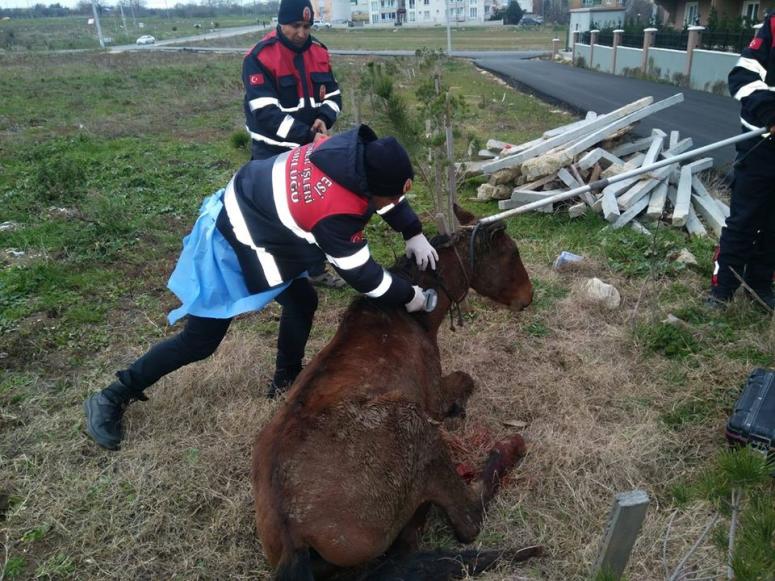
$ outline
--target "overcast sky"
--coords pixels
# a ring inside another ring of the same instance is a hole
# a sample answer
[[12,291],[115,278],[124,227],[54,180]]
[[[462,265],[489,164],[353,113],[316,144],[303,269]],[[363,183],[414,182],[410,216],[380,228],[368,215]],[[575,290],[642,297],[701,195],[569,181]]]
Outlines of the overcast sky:
[[[74,8],[79,0],[0,0],[0,8],[24,8],[31,7],[39,3],[47,5],[58,3],[65,7]],[[153,0],[145,0],[145,6],[149,8],[158,8],[173,7],[177,2],[188,3],[188,0]],[[117,0],[103,0],[103,4],[109,6],[117,5]]]

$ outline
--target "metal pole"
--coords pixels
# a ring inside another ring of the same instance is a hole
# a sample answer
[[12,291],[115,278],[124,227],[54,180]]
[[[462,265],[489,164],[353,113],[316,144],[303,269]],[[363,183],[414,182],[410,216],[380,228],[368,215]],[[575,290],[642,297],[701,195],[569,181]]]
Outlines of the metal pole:
[[447,19],[446,24],[447,24],[446,28],[447,34],[447,55],[451,57],[452,48],[451,39],[450,16],[450,0],[446,0],[445,4],[446,8],[446,13]]
[[530,203],[480,219],[479,223],[490,223],[513,215],[520,214],[539,208],[551,203],[567,200],[591,191],[600,190],[611,184],[627,179],[704,154],[711,151],[769,133],[769,129],[757,129],[698,148],[630,171],[619,174],[610,178],[595,181],[589,184]]
[[91,0],[94,18],[99,41],[100,47],[104,49],[105,45],[102,32],[99,16],[95,0]]
[[120,4],[119,5],[121,17],[123,25],[124,33],[128,35],[128,30],[127,28],[125,16],[123,8],[123,1],[118,3]]

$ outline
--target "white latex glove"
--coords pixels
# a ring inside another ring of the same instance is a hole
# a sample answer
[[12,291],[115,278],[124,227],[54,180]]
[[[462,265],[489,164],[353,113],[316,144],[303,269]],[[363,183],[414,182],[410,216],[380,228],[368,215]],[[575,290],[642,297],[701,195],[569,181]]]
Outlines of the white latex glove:
[[420,286],[415,285],[412,287],[414,291],[414,296],[409,302],[405,303],[405,307],[408,312],[415,312],[419,311],[423,309],[425,304],[425,296],[423,290]]
[[406,257],[414,257],[419,268],[423,271],[430,265],[431,269],[435,270],[438,257],[438,253],[431,245],[423,233],[414,236],[406,241]]

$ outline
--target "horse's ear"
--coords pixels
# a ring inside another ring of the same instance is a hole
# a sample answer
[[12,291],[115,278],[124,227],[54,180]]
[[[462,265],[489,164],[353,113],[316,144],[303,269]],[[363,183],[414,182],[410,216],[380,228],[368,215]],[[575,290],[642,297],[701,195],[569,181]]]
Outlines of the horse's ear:
[[454,205],[454,213],[461,225],[465,226],[468,225],[473,225],[478,219],[471,213],[461,207],[456,203]]

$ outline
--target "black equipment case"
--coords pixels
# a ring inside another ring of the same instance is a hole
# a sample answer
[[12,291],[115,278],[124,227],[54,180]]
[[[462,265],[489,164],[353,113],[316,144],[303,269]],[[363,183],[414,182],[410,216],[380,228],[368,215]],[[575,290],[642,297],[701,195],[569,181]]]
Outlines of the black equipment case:
[[759,368],[753,370],[748,378],[741,395],[735,405],[734,410],[727,424],[726,431],[727,439],[732,443],[747,445],[760,452],[771,457],[775,457],[775,370]]

